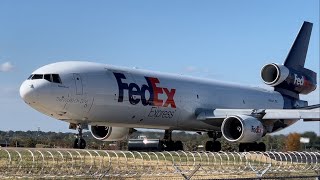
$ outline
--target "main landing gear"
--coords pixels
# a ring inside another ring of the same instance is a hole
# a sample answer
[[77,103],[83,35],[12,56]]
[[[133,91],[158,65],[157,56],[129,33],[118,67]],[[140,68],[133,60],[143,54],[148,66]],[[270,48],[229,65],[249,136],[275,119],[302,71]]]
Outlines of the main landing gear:
[[262,142],[258,143],[254,142],[255,143],[240,143],[239,146],[239,152],[257,151],[265,152],[266,150],[266,145]]
[[215,141],[219,138],[221,138],[222,135],[221,132],[217,132],[209,131],[208,134],[209,138],[210,138],[214,139],[211,141],[207,141],[205,147],[205,149],[206,151],[217,152],[221,151],[221,143],[219,141]]
[[74,141],[73,148],[76,149],[85,149],[86,145],[86,141],[84,140],[82,132],[83,128],[81,124],[77,124],[76,127],[77,131],[78,129],[78,134],[76,134],[76,139]]
[[183,145],[182,141],[172,141],[172,130],[165,130],[164,136],[163,140],[160,141],[162,145],[162,150],[169,151],[176,151],[183,150]]

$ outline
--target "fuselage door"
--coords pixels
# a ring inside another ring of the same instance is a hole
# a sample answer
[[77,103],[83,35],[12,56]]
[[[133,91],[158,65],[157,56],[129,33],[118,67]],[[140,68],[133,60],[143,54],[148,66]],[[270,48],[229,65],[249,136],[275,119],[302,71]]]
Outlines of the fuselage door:
[[[68,113],[65,115],[69,115],[70,119],[79,120],[88,119],[88,117],[89,113],[93,104],[93,98],[92,94],[88,93],[90,92],[90,87],[89,82],[88,75],[84,73],[80,74],[81,73],[71,73],[73,74],[68,74],[68,76],[70,80],[69,86],[65,85],[66,86],[71,89],[73,89],[68,94],[61,97],[61,101],[65,103],[63,111]],[[60,88],[64,89],[63,87]]]
[[74,78],[76,87],[76,95],[82,95],[83,93],[83,88],[82,79],[80,75],[80,74],[73,73],[75,74],[73,74]]

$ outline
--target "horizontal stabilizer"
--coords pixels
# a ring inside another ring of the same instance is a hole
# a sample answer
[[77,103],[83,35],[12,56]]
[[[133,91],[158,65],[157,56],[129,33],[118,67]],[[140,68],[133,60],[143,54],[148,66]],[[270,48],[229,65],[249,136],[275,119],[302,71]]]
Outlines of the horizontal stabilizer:
[[298,108],[301,109],[313,109],[320,108],[320,104],[315,104],[317,105],[312,105],[304,107]]

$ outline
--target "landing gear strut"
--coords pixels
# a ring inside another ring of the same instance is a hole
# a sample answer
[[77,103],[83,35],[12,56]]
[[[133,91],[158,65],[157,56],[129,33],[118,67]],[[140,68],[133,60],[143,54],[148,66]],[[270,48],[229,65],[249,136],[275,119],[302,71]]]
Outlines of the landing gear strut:
[[183,145],[182,141],[172,141],[172,130],[165,130],[164,136],[163,140],[161,140],[162,145],[162,149],[166,151],[176,151],[183,150]]
[[210,138],[214,139],[211,141],[207,141],[206,144],[205,149],[206,151],[219,152],[221,149],[221,143],[219,141],[215,141],[218,139],[216,138],[221,138],[222,135],[221,132],[215,132],[212,131],[208,132],[209,139]]
[[76,149],[85,149],[86,145],[86,141],[84,140],[82,132],[83,128],[82,128],[81,124],[78,124],[76,128],[78,130],[78,134],[76,134],[76,138],[74,142],[73,148]]

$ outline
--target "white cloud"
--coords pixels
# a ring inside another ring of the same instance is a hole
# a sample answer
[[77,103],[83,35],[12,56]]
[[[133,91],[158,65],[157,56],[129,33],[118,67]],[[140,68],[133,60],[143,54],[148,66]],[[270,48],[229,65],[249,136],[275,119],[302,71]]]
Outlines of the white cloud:
[[0,72],[6,72],[11,71],[14,67],[11,62],[5,62],[1,64],[0,65]]

